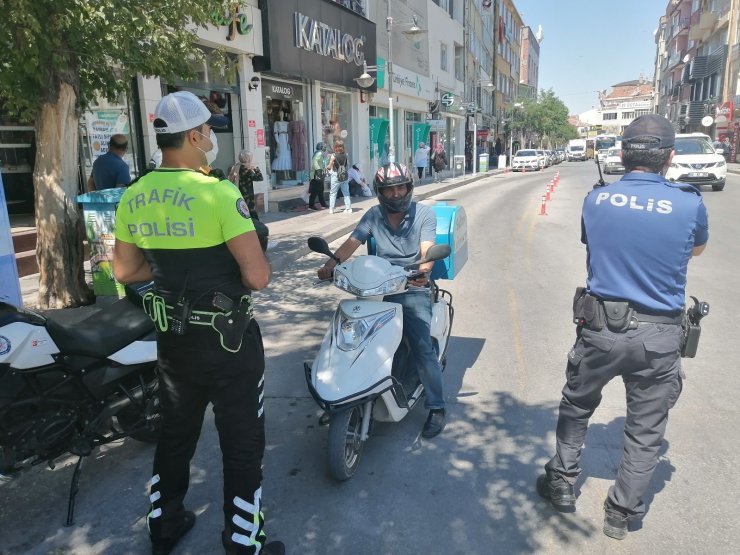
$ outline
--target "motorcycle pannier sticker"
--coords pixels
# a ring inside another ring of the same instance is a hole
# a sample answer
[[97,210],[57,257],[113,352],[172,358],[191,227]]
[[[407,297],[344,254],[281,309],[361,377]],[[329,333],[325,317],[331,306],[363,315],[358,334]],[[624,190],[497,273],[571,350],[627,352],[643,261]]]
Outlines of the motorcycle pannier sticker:
[[6,337],[4,336],[0,336],[0,355],[4,355],[8,353],[11,349],[11,344],[10,340]]

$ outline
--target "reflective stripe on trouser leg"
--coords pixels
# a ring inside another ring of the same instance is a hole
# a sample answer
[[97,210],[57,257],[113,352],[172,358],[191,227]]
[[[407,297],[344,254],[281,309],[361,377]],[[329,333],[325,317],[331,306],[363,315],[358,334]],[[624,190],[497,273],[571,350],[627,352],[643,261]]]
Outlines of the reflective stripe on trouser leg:
[[159,483],[160,479],[159,475],[157,474],[151,478],[147,484],[150,491],[150,511],[147,515],[147,527],[150,534],[152,533],[152,521],[161,517],[162,513],[161,507],[157,506],[157,502],[161,499],[161,493],[155,486]]
[[261,511],[261,501],[262,489],[261,487],[255,492],[253,502],[251,503],[237,496],[233,499],[233,503],[236,509],[232,518],[232,530],[231,539],[234,543],[253,548],[255,554],[259,554],[266,538],[263,528],[264,517]]

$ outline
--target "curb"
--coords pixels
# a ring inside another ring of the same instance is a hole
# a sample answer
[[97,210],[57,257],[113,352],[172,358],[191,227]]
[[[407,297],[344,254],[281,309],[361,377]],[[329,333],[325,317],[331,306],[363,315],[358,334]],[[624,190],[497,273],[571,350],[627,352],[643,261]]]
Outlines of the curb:
[[[306,243],[309,236],[316,234],[320,234],[320,229],[313,233],[307,231],[305,237],[301,237],[300,246],[287,252],[272,254],[268,250],[268,258],[270,262],[274,273],[283,270],[291,263],[305,256],[311,252]],[[486,173],[482,173],[457,182],[446,184],[432,190],[424,191],[414,195],[414,201],[420,201],[435,195],[450,191],[495,175],[504,174],[503,170],[493,170]],[[353,218],[351,221],[334,228],[329,232],[321,235],[329,244],[354,230],[359,220]]]

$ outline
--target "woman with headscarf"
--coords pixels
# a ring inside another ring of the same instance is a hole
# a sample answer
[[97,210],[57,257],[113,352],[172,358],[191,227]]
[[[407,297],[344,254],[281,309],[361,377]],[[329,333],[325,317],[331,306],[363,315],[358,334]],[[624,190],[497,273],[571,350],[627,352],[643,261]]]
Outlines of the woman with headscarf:
[[434,151],[431,156],[432,167],[435,173],[435,181],[440,181],[438,173],[446,168],[447,164],[447,159],[445,151],[443,146],[441,142],[438,142],[435,147]]
[[255,204],[254,200],[255,196],[254,191],[254,181],[262,181],[263,177],[259,168],[252,163],[252,154],[246,149],[239,152],[238,161],[232,168],[229,174],[228,179],[238,187],[250,210],[253,210]]
[[308,210],[318,210],[315,205],[316,201],[318,200],[322,208],[328,208],[324,196],[324,183],[326,168],[326,161],[324,156],[325,146],[323,142],[319,142],[316,146],[314,154],[312,158],[310,172],[311,170],[311,178],[309,184],[309,193]]

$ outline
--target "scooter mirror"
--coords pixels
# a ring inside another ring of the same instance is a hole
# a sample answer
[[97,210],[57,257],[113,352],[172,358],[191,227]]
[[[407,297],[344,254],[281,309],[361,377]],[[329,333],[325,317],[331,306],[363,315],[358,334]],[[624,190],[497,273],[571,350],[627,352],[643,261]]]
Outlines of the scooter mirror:
[[309,249],[315,252],[326,255],[335,260],[337,259],[330,249],[325,239],[316,236],[308,237],[308,245]]

